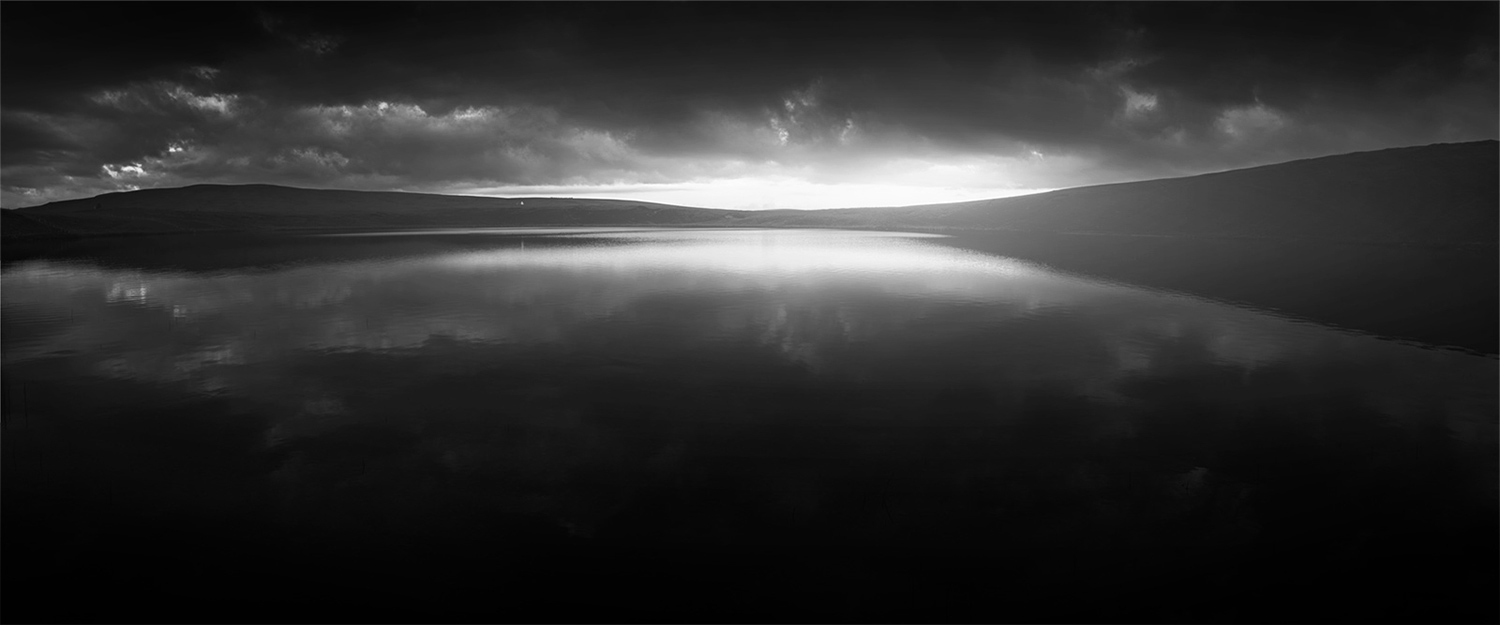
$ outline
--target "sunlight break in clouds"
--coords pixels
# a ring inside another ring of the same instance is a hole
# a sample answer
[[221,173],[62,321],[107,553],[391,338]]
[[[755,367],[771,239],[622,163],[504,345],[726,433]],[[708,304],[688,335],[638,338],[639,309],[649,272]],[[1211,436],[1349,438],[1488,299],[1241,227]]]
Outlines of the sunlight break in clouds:
[[[578,12],[576,5],[535,3],[367,4],[355,12],[300,5],[166,4],[82,12],[20,2],[6,9],[1,206],[19,207],[140,187],[264,183],[317,188],[629,198],[731,208],[813,208],[934,203],[1225,170],[1293,159],[1408,145],[1493,139],[1497,132],[1493,3],[1358,3],[1334,20],[1285,5],[1191,3],[1166,11],[1126,5],[1098,14],[1052,3],[871,4],[856,19],[829,5],[829,20],[787,21],[780,10],[746,4],[656,4]],[[97,54],[41,54],[61,40],[96,46]],[[173,25],[187,12],[206,27],[185,31]],[[1444,35],[1412,38],[1413,29]]]
[[[92,104],[129,117],[97,120],[81,116],[15,114],[11,117],[104,153],[125,132],[155,144],[136,156],[99,163],[99,178],[81,189],[91,193],[186,185],[196,182],[258,182],[498,196],[558,195],[567,197],[629,199],[714,208],[754,209],[806,209],[912,205],[1004,197],[1048,190],[1015,185],[1016,180],[1049,180],[1088,164],[1074,157],[1041,158],[1041,152],[1027,145],[1018,156],[947,154],[912,145],[917,139],[898,135],[872,136],[852,116],[821,110],[820,83],[790,92],[768,119],[722,112],[703,114],[693,129],[715,146],[711,153],[687,155],[660,150],[633,128],[613,130],[589,126],[550,107],[466,105],[438,113],[412,101],[374,100],[358,104],[283,106],[273,101],[226,92],[208,92],[165,80],[100,90],[88,96]],[[29,205],[70,196],[52,194],[56,181],[30,181],[25,169],[9,167],[7,179],[23,181],[6,190],[6,204]]]

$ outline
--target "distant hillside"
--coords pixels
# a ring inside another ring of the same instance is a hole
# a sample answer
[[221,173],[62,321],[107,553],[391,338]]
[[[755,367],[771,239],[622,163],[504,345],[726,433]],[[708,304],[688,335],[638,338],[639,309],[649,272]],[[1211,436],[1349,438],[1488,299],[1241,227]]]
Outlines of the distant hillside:
[[70,232],[41,222],[27,214],[12,210],[2,210],[0,214],[0,235],[7,239],[55,238],[73,236]]
[[[409,193],[303,189],[259,184],[255,185],[207,185],[113,193],[87,199],[58,202],[11,211],[49,228],[79,236],[156,233],[434,227],[486,227],[538,225],[671,225],[708,222],[729,212],[634,201],[543,198],[495,198]],[[8,219],[3,236],[13,238]]]
[[113,234],[342,228],[476,227],[550,225],[699,225],[994,229],[1037,232],[1236,237],[1430,243],[1495,243],[1500,229],[1500,142],[1484,141],[1354,153],[1190,177],[1075,188],[1034,195],[972,202],[904,207],[823,210],[732,211],[617,200],[467,197],[425,194],[297,189],[267,185],[207,185],[117,193],[18,210],[28,220],[5,219],[0,235],[6,238],[46,236],[57,233],[90,236]]
[[777,211],[760,219],[782,219],[789,225],[812,222],[829,226],[915,226],[1070,233],[1213,236],[1396,242],[1458,242],[1495,243],[1500,235],[1500,141],[1482,141],[1362,152],[1189,177],[1075,188],[1040,194],[984,201],[892,208],[847,209],[824,211]]

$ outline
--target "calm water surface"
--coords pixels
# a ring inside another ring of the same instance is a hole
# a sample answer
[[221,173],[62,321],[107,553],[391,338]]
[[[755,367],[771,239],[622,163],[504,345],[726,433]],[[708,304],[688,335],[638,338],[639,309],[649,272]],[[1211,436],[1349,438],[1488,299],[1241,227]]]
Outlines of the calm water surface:
[[[545,605],[556,617],[819,620],[931,620],[1248,621],[1492,620],[1496,601],[1497,359],[1390,341],[1210,301],[1091,279],[957,246],[939,235],[839,231],[561,229],[302,237],[273,249],[228,243],[172,251],[173,263],[135,263],[128,252],[8,263],[3,272],[4,473],[6,525],[32,536],[8,558],[7,585],[39,593],[71,585],[130,596],[76,618],[224,619],[222,613],[170,612],[137,589],[217,575],[222,611],[338,602],[426,620],[523,618],[496,606],[539,608],[541,589],[573,589],[569,606]],[[299,599],[266,588],[310,583],[321,589]]]

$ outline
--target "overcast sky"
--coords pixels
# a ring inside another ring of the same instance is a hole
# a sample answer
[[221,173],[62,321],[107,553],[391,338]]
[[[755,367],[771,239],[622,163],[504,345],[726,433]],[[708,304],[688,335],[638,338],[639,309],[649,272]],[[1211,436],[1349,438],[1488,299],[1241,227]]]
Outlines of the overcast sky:
[[832,3],[420,3],[97,3],[4,2],[0,12],[0,206],[17,207],[111,191],[205,183],[276,183],[294,186],[477,194],[618,197],[727,208],[791,208],[907,204],[996,197],[1053,188],[1184,175],[1358,150],[1497,138],[1497,28],[1500,3]]

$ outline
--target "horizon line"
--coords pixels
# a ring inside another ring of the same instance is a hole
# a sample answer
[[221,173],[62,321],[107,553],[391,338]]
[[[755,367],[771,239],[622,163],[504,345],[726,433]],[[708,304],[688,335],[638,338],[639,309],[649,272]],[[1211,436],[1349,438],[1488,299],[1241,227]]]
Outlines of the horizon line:
[[[199,182],[171,187],[153,187],[101,193],[92,196],[53,201],[29,206],[13,207],[0,206],[0,210],[15,210],[41,208],[57,203],[83,201],[109,196],[147,191],[162,191],[203,187],[241,187],[262,186],[307,191],[324,191],[370,193],[390,193],[523,201],[528,199],[565,200],[602,200],[640,203],[691,209],[745,212],[850,210],[869,208],[907,208],[983,202],[1081,189],[1158,181],[1183,179],[1279,166],[1293,163],[1345,156],[1447,145],[1459,145],[1489,143],[1500,143],[1500,139],[1491,138],[1471,141],[1439,142],[1390,147],[1301,158],[1258,165],[1183,175],[1025,191],[1008,195],[992,196],[971,200],[909,204],[867,205],[844,207],[806,208],[721,208],[614,197],[581,197],[577,195],[487,195],[458,192],[412,191],[401,189],[363,189],[295,186],[288,184],[261,182],[227,183],[219,182]],[[557,185],[535,185],[544,187]],[[673,185],[688,183],[667,183]]]

